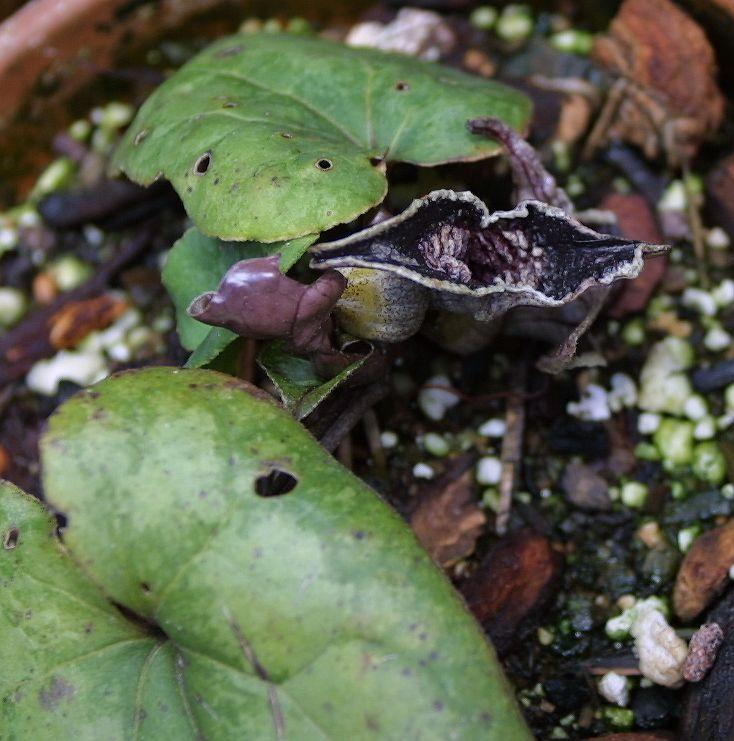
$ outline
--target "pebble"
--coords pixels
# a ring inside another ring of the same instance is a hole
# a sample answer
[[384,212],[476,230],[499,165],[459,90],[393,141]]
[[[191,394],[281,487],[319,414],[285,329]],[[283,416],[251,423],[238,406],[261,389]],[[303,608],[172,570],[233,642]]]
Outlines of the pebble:
[[732,343],[732,337],[720,324],[716,324],[708,330],[704,336],[703,341],[704,346],[711,352],[720,352],[729,348]]
[[87,386],[100,380],[108,375],[109,369],[104,358],[101,353],[62,350],[50,359],[39,361],[31,368],[26,377],[26,384],[33,391],[50,397],[57,393],[61,381],[68,380],[80,386]]
[[683,682],[682,668],[688,652],[687,645],[676,633],[659,610],[649,607],[639,613],[630,630],[631,635],[635,638],[635,647],[639,660],[639,667],[642,675],[657,684],[673,688],[679,687]]
[[714,227],[707,231],[706,240],[707,246],[715,250],[726,250],[730,245],[730,240],[726,231],[720,227]]
[[686,399],[683,409],[683,411],[686,417],[693,421],[699,421],[708,415],[708,410],[705,399],[700,395],[694,394]]
[[629,701],[629,681],[627,677],[616,673],[612,671],[603,675],[598,684],[599,693],[608,701],[621,707],[625,707]]
[[722,388],[730,384],[734,383],[734,360],[726,360],[714,364],[706,368],[701,368],[694,371],[691,378],[695,389],[702,393],[708,393]]
[[700,626],[699,630],[691,637],[687,656],[683,668],[683,677],[690,682],[698,682],[702,680],[714,665],[718,651],[724,640],[724,632],[718,623],[708,623]]
[[661,422],[661,415],[651,412],[644,412],[639,415],[637,425],[638,432],[641,434],[652,434],[657,430]]
[[729,305],[734,302],[734,280],[727,278],[722,281],[719,285],[712,289],[711,293],[718,306],[722,308]]
[[[632,708],[636,725],[641,729],[650,730],[664,727],[670,724],[679,706],[679,699],[677,694],[671,690],[654,685],[649,687],[642,687],[635,692],[632,703]],[[653,738],[651,733],[644,738]]]
[[493,418],[484,422],[478,429],[478,433],[479,435],[491,438],[500,438],[504,437],[506,430],[506,424],[504,420],[499,418]]
[[22,317],[26,310],[27,306],[27,300],[25,295],[21,290],[10,287],[0,287],[0,326],[5,327],[13,325]]
[[581,394],[581,398],[579,402],[568,402],[566,409],[567,413],[570,415],[586,421],[603,421],[611,418],[611,413],[608,401],[608,395],[605,389],[596,384],[588,384],[583,390]]
[[391,449],[397,446],[399,439],[397,434],[394,431],[386,430],[381,433],[380,438],[380,443],[384,449]]
[[609,407],[613,412],[617,412],[626,407],[633,407],[637,402],[637,388],[635,382],[629,375],[622,373],[616,373],[612,375],[610,380],[611,388],[608,394],[608,401]]
[[417,402],[422,413],[428,418],[434,421],[441,421],[448,410],[460,403],[459,395],[450,391],[453,387],[449,378],[444,374],[439,374],[428,379],[423,387],[419,392]]
[[444,457],[450,452],[450,446],[442,435],[434,432],[428,432],[423,438],[423,447],[427,452],[436,457]]
[[479,459],[476,470],[476,480],[480,483],[486,485],[494,485],[500,482],[502,470],[502,465],[499,458],[492,456],[487,456]]
[[424,479],[429,480],[434,478],[435,474],[434,470],[428,464],[420,462],[414,465],[412,472],[414,477],[420,479]]
[[713,418],[707,416],[697,422],[693,434],[695,440],[708,440],[714,438],[716,433],[716,424]]

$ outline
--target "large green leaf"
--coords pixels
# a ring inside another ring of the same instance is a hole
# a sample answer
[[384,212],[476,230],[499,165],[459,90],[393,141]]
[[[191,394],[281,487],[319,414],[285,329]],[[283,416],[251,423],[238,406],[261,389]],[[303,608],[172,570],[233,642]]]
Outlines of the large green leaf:
[[116,164],[134,180],[148,184],[162,174],[173,183],[191,217],[203,232],[226,239],[271,242],[317,232],[351,220],[382,200],[387,188],[383,161],[403,161],[428,166],[447,162],[479,159],[498,152],[498,145],[487,137],[471,135],[464,125],[469,118],[494,116],[521,130],[529,120],[530,103],[523,94],[501,84],[408,57],[366,49],[354,49],[319,38],[265,33],[224,38],[191,60],[151,95],[130,127],[116,155]]
[[0,603],[0,699],[0,735],[3,739],[48,741],[57,739],[110,740],[140,738],[195,739],[195,723],[188,715],[181,668],[177,667],[174,643],[143,630],[122,615],[72,561],[54,536],[55,522],[37,501],[6,482],[0,482]]
[[[63,548],[52,538],[52,524],[37,506],[7,487],[1,494],[0,534],[18,528],[16,548],[0,550],[0,576],[3,586],[0,629],[4,737],[16,739],[271,739],[529,739],[492,651],[451,587],[405,526],[371,490],[331,458],[290,416],[242,382],[209,371],[154,368],[117,375],[76,396],[53,416],[42,444],[45,492],[53,505],[68,516]],[[143,619],[131,625],[70,565],[66,551],[113,602]],[[278,476],[296,487],[277,496]]]
[[317,235],[310,235],[302,238],[271,244],[252,242],[225,242],[205,235],[195,228],[191,228],[171,247],[162,274],[163,282],[171,297],[175,307],[178,332],[182,346],[189,350],[196,350],[210,334],[209,344],[216,338],[218,353],[237,336],[233,333],[221,328],[214,329],[192,318],[185,311],[195,297],[207,291],[216,290],[225,272],[235,263],[241,260],[280,253],[280,268],[286,273],[315,240]]

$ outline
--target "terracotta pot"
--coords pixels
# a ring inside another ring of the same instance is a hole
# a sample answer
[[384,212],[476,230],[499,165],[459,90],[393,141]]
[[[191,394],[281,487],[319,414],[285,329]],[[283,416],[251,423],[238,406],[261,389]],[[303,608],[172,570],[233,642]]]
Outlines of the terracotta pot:
[[[0,118],[0,203],[6,205],[23,192],[23,182],[29,183],[48,159],[50,138],[70,121],[83,114],[96,103],[122,98],[139,103],[162,78],[162,70],[152,70],[145,53],[164,39],[193,39],[204,41],[235,31],[246,17],[270,17],[276,12],[284,17],[301,15],[318,22],[334,23],[353,19],[369,1],[363,0],[342,4],[324,0],[212,0],[31,0],[0,24],[0,88],[2,95]],[[18,3],[6,2],[1,9],[10,11]],[[19,188],[8,189],[8,181],[21,184]]]

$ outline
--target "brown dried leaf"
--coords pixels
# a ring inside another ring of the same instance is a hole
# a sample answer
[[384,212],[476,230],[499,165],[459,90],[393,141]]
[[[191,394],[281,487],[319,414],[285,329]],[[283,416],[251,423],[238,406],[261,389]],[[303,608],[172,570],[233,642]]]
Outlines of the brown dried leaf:
[[717,164],[707,177],[706,184],[708,199],[708,206],[716,223],[720,225],[728,232],[730,236],[734,238],[734,154],[730,154]]
[[437,563],[446,568],[454,564],[461,559],[473,553],[477,539],[482,534],[487,517],[477,504],[473,496],[474,482],[471,468],[472,460],[464,460],[457,463],[420,501],[416,509],[411,515],[410,524],[418,538]]
[[709,531],[698,537],[684,557],[677,575],[673,593],[673,606],[676,614],[683,621],[691,620],[701,613],[724,588],[728,580],[730,567],[734,564],[734,520],[730,520],[726,524]]
[[56,350],[75,347],[88,335],[92,332],[106,328],[124,313],[128,305],[124,300],[110,295],[102,295],[90,299],[73,302],[65,305],[49,319],[49,341]]
[[[600,202],[600,208],[611,211],[616,215],[618,226],[622,235],[629,238],[633,234],[641,240],[652,243],[662,242],[663,238],[650,205],[641,194],[633,194],[610,193]],[[612,317],[621,317],[627,314],[642,311],[646,306],[653,292],[662,279],[668,263],[667,255],[660,255],[647,261],[638,277],[624,284],[609,312]]]
[[467,579],[460,588],[471,610],[488,633],[499,654],[507,653],[526,630],[532,627],[533,621],[552,597],[555,591],[563,566],[563,557],[554,550],[546,537],[532,529],[526,528],[512,533],[500,540],[486,555],[472,576]]
[[641,147],[652,158],[664,150],[671,161],[688,160],[695,154],[700,143],[720,125],[724,110],[724,99],[716,82],[716,65],[714,52],[702,29],[670,0],[625,0],[606,34],[597,38],[593,51],[593,58],[604,67],[629,81],[631,85],[625,90],[608,134],[626,140]]

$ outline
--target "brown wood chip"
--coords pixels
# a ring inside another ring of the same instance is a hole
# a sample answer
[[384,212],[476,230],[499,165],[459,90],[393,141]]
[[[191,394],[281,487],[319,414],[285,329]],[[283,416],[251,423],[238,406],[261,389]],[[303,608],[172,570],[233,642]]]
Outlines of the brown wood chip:
[[673,591],[673,606],[676,614],[682,621],[690,621],[700,614],[725,587],[729,578],[729,570],[734,563],[734,519],[725,524],[705,533],[697,538],[685,556],[679,569]]

